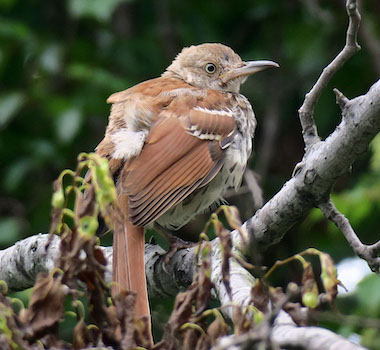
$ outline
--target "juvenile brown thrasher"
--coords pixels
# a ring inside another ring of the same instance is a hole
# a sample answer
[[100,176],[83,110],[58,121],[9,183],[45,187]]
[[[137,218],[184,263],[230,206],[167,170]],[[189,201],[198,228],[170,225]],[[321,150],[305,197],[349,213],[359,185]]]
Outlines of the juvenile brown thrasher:
[[270,61],[244,61],[229,47],[219,44],[204,44],[183,49],[160,77],[139,84],[124,91],[111,95],[107,101],[112,104],[109,122],[104,138],[96,149],[97,153],[108,158],[111,172],[116,182],[119,204],[124,216],[124,234],[115,234],[113,246],[113,277],[120,287],[137,292],[136,315],[149,315],[144,258],[144,227],[155,222],[163,228],[172,231],[178,230],[197,214],[206,210],[212,205],[220,203],[225,190],[232,187],[239,188],[251,150],[256,121],[252,108],[247,98],[239,93],[240,86],[250,75],[270,67],[278,67],[277,63]]

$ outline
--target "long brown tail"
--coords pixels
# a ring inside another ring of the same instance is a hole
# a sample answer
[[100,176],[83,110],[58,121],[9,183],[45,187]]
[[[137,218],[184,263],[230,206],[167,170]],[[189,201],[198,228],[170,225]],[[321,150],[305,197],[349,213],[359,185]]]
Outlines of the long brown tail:
[[124,226],[122,230],[115,230],[113,244],[113,281],[117,282],[113,287],[113,293],[114,295],[120,292],[120,289],[130,290],[136,292],[136,316],[150,316],[149,304],[147,290],[145,268],[145,261],[144,257],[145,251],[145,236],[143,227],[136,227],[131,224],[128,218],[128,197],[121,195],[119,199],[121,210],[124,215]]

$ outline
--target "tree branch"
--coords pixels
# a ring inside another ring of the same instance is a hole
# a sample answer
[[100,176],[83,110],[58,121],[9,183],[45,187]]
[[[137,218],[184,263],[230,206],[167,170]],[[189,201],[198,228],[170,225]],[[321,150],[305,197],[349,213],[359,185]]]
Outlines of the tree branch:
[[[326,329],[318,327],[297,327],[288,314],[282,311],[275,321],[270,337],[271,343],[279,348],[292,348],[312,350],[331,349],[358,350],[364,348]],[[227,349],[242,350],[247,349],[261,341],[263,339],[255,332],[249,332],[242,335],[233,335],[222,338],[216,346],[210,350],[229,350]]]
[[[4,250],[0,250],[0,280],[4,280],[7,284],[10,292],[27,289],[33,286],[38,273],[51,271],[54,266],[54,260],[58,257],[60,240],[58,236],[54,236],[48,250],[44,249],[50,236],[46,234],[39,234],[27,238]],[[164,262],[163,256],[165,252],[160,246],[152,244],[146,244],[145,251],[146,268],[149,296],[161,298],[171,296],[175,296],[181,291],[185,289],[192,283],[195,266],[196,247],[179,250],[173,256],[168,263]],[[252,275],[238,264],[235,260],[231,260],[231,282],[233,302],[239,305],[246,305],[251,297],[250,292],[255,280]],[[219,239],[213,239],[212,244],[212,281],[215,285],[214,296],[224,305],[230,305],[231,301],[228,295],[222,280],[221,265],[222,254]],[[112,281],[112,247],[101,247],[108,263],[105,275],[106,284]],[[232,319],[232,308],[226,308],[226,312]]]
[[317,207],[320,203],[324,203],[329,198],[329,194],[337,178],[348,172],[355,159],[367,150],[370,142],[380,130],[380,79],[370,89],[367,94],[350,100],[343,98],[339,99],[342,109],[342,121],[333,133],[324,141],[316,143],[306,152],[302,161],[296,166],[292,177],[273,198],[264,205],[245,225],[248,232],[262,249],[280,241],[289,228],[297,222],[313,207]]
[[306,94],[304,102],[299,111],[299,116],[303,132],[303,134],[306,150],[307,150],[314,144],[320,141],[316,125],[313,116],[315,107],[323,91],[332,77],[344,64],[347,60],[360,50],[360,47],[357,42],[357,35],[361,17],[357,8],[357,0],[347,0],[346,4],[346,8],[349,18],[349,23],[346,35],[346,43],[343,49],[328,66],[324,68],[322,73],[310,92]]
[[58,255],[59,252],[58,237],[55,237],[54,243],[46,253],[45,247],[48,235],[39,234],[35,236],[29,237],[4,250],[0,251],[0,280],[4,280],[7,284],[10,291],[17,291],[24,290],[33,286],[39,272],[46,272],[52,270],[54,266],[54,260]]
[[319,207],[326,218],[332,221],[342,232],[346,238],[356,255],[367,261],[368,264],[373,272],[379,273],[380,265],[380,257],[378,257],[380,250],[380,240],[374,244],[370,245],[366,245],[362,243],[354,231],[349,221],[343,214],[339,212],[330,198],[325,202],[320,204]]

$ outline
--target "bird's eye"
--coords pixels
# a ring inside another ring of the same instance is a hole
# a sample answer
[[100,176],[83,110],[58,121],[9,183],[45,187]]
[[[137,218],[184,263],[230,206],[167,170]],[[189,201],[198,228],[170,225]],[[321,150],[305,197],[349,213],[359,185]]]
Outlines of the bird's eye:
[[205,67],[205,71],[210,74],[212,74],[216,71],[216,67],[215,64],[211,63],[207,63]]

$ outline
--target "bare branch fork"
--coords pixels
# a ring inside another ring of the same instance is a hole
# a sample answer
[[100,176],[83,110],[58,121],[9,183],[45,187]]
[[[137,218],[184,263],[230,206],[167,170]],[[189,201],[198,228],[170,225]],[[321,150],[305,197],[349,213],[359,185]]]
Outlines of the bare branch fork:
[[341,213],[337,209],[331,199],[330,199],[325,202],[320,204],[319,207],[325,217],[332,221],[342,232],[345,236],[347,240],[350,244],[356,255],[367,261],[372,271],[379,273],[380,261],[380,257],[378,256],[380,249],[380,240],[371,245],[366,245],[362,243],[354,231],[348,219]]
[[[317,128],[313,116],[315,106],[323,90],[327,85],[331,78],[343,65],[350,57],[360,50],[360,46],[357,41],[357,36],[360,24],[361,17],[358,8],[358,4],[356,0],[347,0],[346,4],[346,8],[349,18],[349,24],[346,36],[346,43],[343,49],[329,65],[324,69],[322,74],[310,92],[306,95],[304,103],[300,109],[299,114],[303,130],[304,141],[306,148],[306,153],[314,143],[321,142],[317,133]],[[348,220],[344,215],[339,212],[332,201],[330,195],[326,200],[318,203],[318,205],[325,217],[332,221],[343,233],[357,255],[367,261],[372,271],[379,273],[380,259],[378,256],[380,249],[380,241],[370,246],[364,245],[355,233]],[[336,96],[337,103],[341,107],[343,114],[345,108],[349,106],[349,101],[338,89],[334,89]]]
[[302,128],[306,151],[307,152],[313,144],[320,142],[317,129],[313,115],[315,107],[323,91],[333,76],[344,64],[347,60],[360,50],[360,46],[357,42],[357,35],[359,28],[361,17],[358,10],[357,0],[347,0],[346,4],[346,8],[349,18],[349,23],[346,35],[346,43],[343,49],[328,66],[324,68],[322,73],[310,92],[306,94],[304,102],[299,111],[299,116]]
[[[343,49],[323,71],[316,83],[306,96],[303,104],[299,110],[299,116],[302,128],[305,145],[305,154],[303,160],[296,166],[292,179],[287,182],[279,193],[274,197],[251,219],[247,223],[247,228],[258,244],[265,247],[281,240],[286,231],[312,207],[319,207],[324,215],[340,228],[356,254],[367,261],[372,271],[379,273],[380,263],[379,253],[380,249],[380,241],[372,245],[366,245],[361,242],[350,225],[349,221],[336,209],[330,198],[331,191],[338,177],[348,172],[353,162],[358,155],[366,151],[369,143],[379,131],[380,119],[379,82],[374,84],[367,95],[359,97],[350,101],[338,90],[334,89],[338,104],[342,111],[342,122],[330,136],[324,141],[320,139],[313,116],[315,107],[324,89],[332,77],[343,65],[346,61],[360,49],[357,39],[357,35],[360,23],[360,15],[358,11],[356,0],[347,0],[346,7],[349,18],[349,23],[346,36],[346,43]],[[268,225],[270,217],[276,219]]]
[[[330,191],[338,177],[349,172],[350,167],[357,157],[366,151],[370,142],[380,130],[380,79],[370,89],[367,94],[350,100],[344,98],[339,100],[343,107],[342,111],[343,117],[341,122],[334,132],[325,140],[313,144],[300,163],[296,166],[293,176],[272,199],[265,204],[254,216],[245,223],[245,227],[260,249],[265,248],[280,241],[289,228],[301,219],[313,207],[324,207],[322,203],[330,203]],[[369,257],[377,250],[379,243],[369,247],[371,254],[363,254],[373,270],[378,270],[378,259]],[[346,235],[354,250],[361,245],[353,241]],[[356,241],[360,241],[356,236]]]

